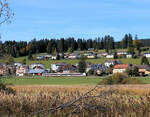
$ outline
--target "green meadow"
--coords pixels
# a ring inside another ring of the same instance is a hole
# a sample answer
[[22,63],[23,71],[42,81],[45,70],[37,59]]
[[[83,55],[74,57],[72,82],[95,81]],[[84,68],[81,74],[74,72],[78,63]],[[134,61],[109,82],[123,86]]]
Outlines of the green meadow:
[[[95,85],[99,83],[100,81],[101,83],[102,77],[88,76],[86,77],[29,77],[31,78],[27,77],[16,77],[6,78],[2,78],[2,82],[7,84],[10,85]],[[150,84],[150,76],[142,78],[137,78],[140,80],[144,83],[146,84]]]
[[2,82],[3,82],[9,85],[95,85],[99,83],[102,79],[103,78],[96,77],[92,76],[94,77],[48,77],[50,78],[46,77],[42,77],[26,78],[18,77],[6,78],[2,78]]
[[[52,63],[61,62],[65,62],[69,64],[73,64],[74,65],[78,63],[80,61],[78,59],[72,60],[68,59],[58,60],[39,60],[41,61],[35,60],[31,61],[27,59],[27,57],[21,57],[19,58],[15,58],[15,62],[22,62],[24,58],[25,59],[27,60],[26,61],[28,65],[34,63],[41,63],[45,65],[45,68],[50,68],[50,66]],[[141,61],[141,58],[136,59],[130,58],[121,58],[123,59],[119,59],[123,62],[121,63],[131,64],[135,64],[139,65]],[[104,58],[99,58],[95,59],[88,59],[85,61],[90,62],[94,64],[101,64],[106,63],[104,62],[108,59]],[[150,61],[150,57],[148,60]]]

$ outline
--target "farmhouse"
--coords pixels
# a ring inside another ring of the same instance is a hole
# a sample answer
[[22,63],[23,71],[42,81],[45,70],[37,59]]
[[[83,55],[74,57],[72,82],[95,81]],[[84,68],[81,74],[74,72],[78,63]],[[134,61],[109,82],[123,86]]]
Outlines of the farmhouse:
[[127,52],[121,51],[123,52],[117,52],[117,55],[127,55]]
[[45,58],[45,56],[37,56],[36,59],[39,60],[44,60]]
[[139,66],[135,66],[138,68],[139,72],[139,74],[143,74],[148,75],[150,74],[150,67],[146,65],[137,65]]
[[17,68],[22,66],[22,63],[14,63],[14,66]]
[[132,54],[128,54],[127,53],[126,58],[132,58]]
[[107,54],[106,58],[111,59],[115,58],[114,57],[114,55],[112,54],[108,55]]
[[31,64],[29,67],[29,69],[44,69],[44,65],[39,63],[33,63],[35,64]]
[[52,55],[45,55],[45,59],[49,60],[50,59],[52,58]]
[[88,51],[94,51],[94,48],[89,48]]
[[88,57],[86,58],[93,59],[97,57],[96,54],[90,54],[87,56]]
[[73,53],[69,55],[68,58],[71,59],[78,59],[80,57],[79,54],[75,54]]
[[[93,64],[90,62],[86,62],[86,72],[87,74],[89,70],[91,70]],[[78,66],[78,65],[77,64],[77,66]]]
[[6,75],[8,71],[8,70],[7,66],[0,65],[0,76]]
[[58,57],[54,55],[50,58],[53,60],[56,60],[57,58]]
[[105,57],[109,54],[107,53],[101,53],[102,58],[103,57]]
[[57,72],[59,68],[60,67],[64,65],[66,65],[66,63],[62,63],[64,62],[60,63],[51,64],[51,70],[54,70],[52,71]]
[[29,70],[28,66],[24,65],[21,66],[16,69],[16,76],[23,76],[27,74]]
[[60,66],[57,71],[57,72],[64,73],[76,73],[77,71],[77,67],[70,64],[65,64],[61,66]]
[[113,71],[113,73],[121,73],[125,72],[128,68],[130,68],[128,64],[117,64],[119,65],[115,65]]
[[29,69],[28,74],[29,75],[34,75],[32,76],[37,75],[41,76],[44,72],[45,73],[47,72],[43,69]]
[[144,57],[145,56],[148,58],[150,58],[150,53],[144,53]]
[[112,66],[116,64],[122,64],[122,62],[118,59],[111,59],[113,60],[108,60],[105,62],[105,66],[110,67],[112,64]]
[[0,67],[0,75],[3,76],[8,75],[15,74],[15,69],[17,68],[13,65],[11,65],[1,64]]

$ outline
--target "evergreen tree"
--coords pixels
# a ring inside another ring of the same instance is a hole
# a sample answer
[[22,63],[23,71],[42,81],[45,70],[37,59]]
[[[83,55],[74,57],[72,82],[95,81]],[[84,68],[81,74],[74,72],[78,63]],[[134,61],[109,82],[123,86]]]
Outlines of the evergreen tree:
[[78,50],[80,50],[80,52],[83,48],[82,39],[78,39],[77,44],[78,42]]
[[58,53],[56,56],[56,60],[60,60],[60,55]]
[[23,65],[27,64],[26,63],[26,59],[23,59],[22,62]]
[[122,48],[124,49],[128,47],[128,35],[126,34],[123,39],[122,42]]
[[134,48],[135,47],[128,47],[128,50],[127,50],[130,55],[131,53],[133,57],[135,53]]
[[132,71],[132,75],[137,76],[139,75],[139,69],[136,67],[134,67]]
[[70,54],[74,52],[72,48],[69,48],[68,51],[69,55]]
[[146,56],[143,56],[141,60],[141,65],[146,65],[150,66],[148,59],[147,60]]
[[13,64],[14,62],[14,58],[13,57],[9,57],[8,60],[8,64]]
[[118,58],[117,53],[115,50],[114,55],[114,59],[117,59]]
[[52,44],[50,40],[47,46],[47,53],[52,54]]
[[133,41],[132,36],[133,35],[129,34],[128,39],[128,47],[133,47]]
[[86,64],[85,57],[82,55],[79,62],[78,67],[78,71],[81,73],[85,73],[86,71]]
[[28,58],[29,60],[33,60],[33,57],[31,51],[29,51]]
[[135,47],[138,52],[139,57],[140,56],[142,43],[141,43],[140,39],[139,41],[137,36],[136,34],[135,39],[133,42],[134,47]]
[[63,37],[60,41],[59,39],[58,45],[58,49],[60,53],[63,53],[64,51],[64,39]]
[[58,54],[57,53],[56,47],[53,52],[54,55]]

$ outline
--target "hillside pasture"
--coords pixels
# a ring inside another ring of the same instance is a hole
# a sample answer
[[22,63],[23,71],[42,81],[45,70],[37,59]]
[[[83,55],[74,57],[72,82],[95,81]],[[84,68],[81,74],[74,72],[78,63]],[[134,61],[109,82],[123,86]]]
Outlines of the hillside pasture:
[[[45,65],[45,68],[50,68],[50,66],[52,63],[63,62],[70,64],[76,65],[79,61],[79,59],[72,60],[70,59],[56,60],[34,60],[32,61],[27,59],[27,57],[22,57],[18,58],[15,58],[15,62],[22,62],[23,58],[24,59],[28,60],[26,61],[28,65],[34,63],[41,63]],[[121,63],[129,64],[133,64],[140,65],[141,61],[141,58],[136,59],[130,58],[121,58],[123,59],[119,59],[123,62]],[[90,62],[94,64],[104,64],[106,60],[110,60],[109,59],[103,58],[99,58],[95,59],[88,59],[85,61]],[[147,59],[150,61],[150,58]]]

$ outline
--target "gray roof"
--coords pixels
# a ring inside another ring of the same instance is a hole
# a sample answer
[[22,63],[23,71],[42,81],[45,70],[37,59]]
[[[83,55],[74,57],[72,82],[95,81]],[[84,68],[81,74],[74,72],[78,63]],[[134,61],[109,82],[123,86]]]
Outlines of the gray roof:
[[138,65],[136,66],[140,69],[145,69],[149,71],[150,71],[150,67],[147,65]]
[[35,69],[30,69],[28,73],[29,74],[33,74],[44,73],[46,71],[43,69],[37,69],[39,70]]

